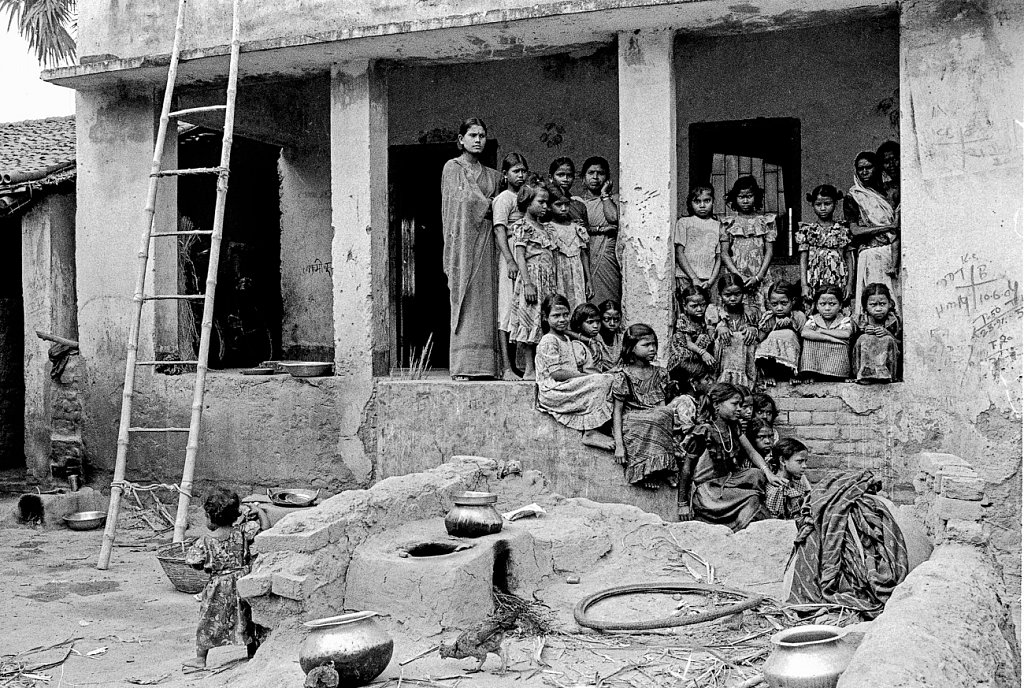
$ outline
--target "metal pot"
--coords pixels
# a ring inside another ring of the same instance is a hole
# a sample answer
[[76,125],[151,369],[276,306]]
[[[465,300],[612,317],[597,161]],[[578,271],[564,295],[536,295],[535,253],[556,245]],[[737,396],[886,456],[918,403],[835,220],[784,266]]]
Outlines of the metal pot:
[[454,506],[447,515],[444,522],[448,534],[454,537],[473,538],[500,532],[503,526],[503,518],[494,506],[498,496],[492,493],[470,491],[457,494],[453,497]]
[[763,667],[763,675],[771,688],[835,688],[841,675],[846,669],[856,648],[845,639],[847,629],[824,625],[806,625],[780,631],[770,639],[775,648]]
[[86,511],[82,512],[77,512],[63,517],[63,520],[69,529],[76,530],[91,530],[96,529],[104,525],[107,517],[106,512],[100,511]]
[[362,685],[370,682],[385,670],[393,656],[393,640],[376,622],[377,612],[363,611],[307,622],[303,625],[312,630],[301,645],[299,659],[300,667],[307,674],[316,667],[332,663],[339,676],[339,686]]

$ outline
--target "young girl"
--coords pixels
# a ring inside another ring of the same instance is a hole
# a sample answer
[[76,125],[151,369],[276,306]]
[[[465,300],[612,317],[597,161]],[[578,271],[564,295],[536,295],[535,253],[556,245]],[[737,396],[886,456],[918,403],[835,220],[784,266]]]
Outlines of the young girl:
[[589,236],[585,227],[571,218],[570,209],[571,199],[563,194],[561,188],[553,184],[549,184],[545,187],[548,192],[551,211],[547,224],[556,248],[555,256],[557,283],[556,292],[566,297],[572,307],[587,301],[592,295],[589,254]]
[[669,399],[669,376],[665,369],[653,364],[658,348],[657,337],[652,328],[645,324],[635,324],[628,328],[623,337],[619,368],[614,371],[611,392],[613,403],[613,433],[616,460],[625,465],[625,479],[632,484],[656,490],[661,480],[667,480],[674,485],[677,468],[673,442],[674,409],[667,406]]
[[800,333],[806,321],[806,315],[799,310],[793,310],[798,306],[799,292],[797,285],[784,281],[778,281],[770,288],[768,294],[768,309],[761,318],[758,326],[762,340],[756,350],[755,359],[762,378],[767,386],[775,386],[777,380],[789,380],[798,372],[801,350]]
[[852,295],[855,283],[854,254],[851,235],[848,225],[835,221],[834,216],[843,194],[833,186],[827,184],[816,187],[806,198],[813,208],[818,220],[811,223],[800,222],[795,235],[800,257],[800,271],[803,298],[810,300],[817,291],[826,284],[834,284],[842,286],[845,303]]
[[861,295],[861,312],[857,320],[857,335],[853,350],[853,362],[855,381],[860,384],[888,383],[899,379],[901,326],[900,320],[894,311],[894,304],[891,293],[886,285],[879,283],[874,283],[866,286]]
[[594,288],[593,303],[600,303],[608,299],[619,300],[621,296],[621,269],[618,256],[617,241],[619,226],[619,212],[608,161],[599,155],[586,158],[581,170],[583,194],[573,199],[583,203],[586,213],[590,243],[591,269]]
[[576,344],[584,346],[589,350],[594,372],[607,372],[612,366],[604,364],[599,358],[599,346],[597,342],[601,326],[601,314],[597,307],[589,302],[585,302],[575,307],[570,317],[569,330],[569,336],[574,339]]
[[766,488],[765,504],[768,511],[774,518],[785,519],[793,519],[798,516],[805,501],[812,488],[805,474],[807,466],[808,456],[807,448],[801,441],[791,438],[784,438],[774,447],[774,461],[777,465],[777,475],[785,481],[781,484],[771,484]]
[[492,221],[499,254],[498,287],[498,312],[499,362],[504,380],[514,380],[519,378],[514,374],[508,355],[509,339],[509,323],[512,307],[512,297],[515,283],[519,270],[515,260],[511,229],[512,225],[524,215],[517,207],[517,194],[528,177],[528,163],[523,155],[512,152],[503,159],[501,169],[503,189],[492,202]]
[[774,215],[760,213],[763,203],[764,193],[753,176],[746,175],[738,178],[726,198],[728,204],[738,215],[723,218],[720,234],[721,258],[728,272],[740,278],[746,297],[747,303],[759,313],[764,307],[764,287],[773,255],[773,244],[777,235],[776,221]]
[[212,575],[201,594],[200,618],[196,636],[197,659],[185,663],[185,667],[204,668],[210,648],[228,645],[245,645],[250,658],[254,655],[258,645],[249,605],[238,594],[236,580],[249,573],[251,563],[250,544],[259,530],[259,524],[251,519],[237,524],[240,514],[240,499],[234,492],[221,488],[208,496],[204,504],[209,533],[198,539],[186,553],[186,564]]
[[761,418],[754,416],[746,432],[747,438],[755,450],[767,461],[770,468],[777,473],[777,467],[773,465],[770,459],[772,455],[772,450],[778,439],[777,434],[772,424]]
[[754,418],[763,420],[774,427],[777,421],[779,414],[779,410],[775,401],[769,394],[762,392],[754,394],[753,403],[754,401]]
[[585,204],[580,200],[571,198],[571,189],[575,180],[576,169],[571,157],[559,157],[552,161],[549,167],[550,181],[560,189],[563,195],[571,199],[569,210],[571,218],[585,228],[589,228],[589,220]]
[[818,290],[815,296],[815,314],[808,318],[801,331],[802,345],[800,364],[800,373],[807,377],[829,379],[844,379],[850,377],[850,340],[853,330],[850,318],[840,314],[842,299],[842,290],[834,285],[826,285]]
[[541,306],[544,334],[538,345],[535,364],[538,392],[538,407],[551,415],[560,423],[572,429],[582,431],[584,444],[610,450],[615,448],[611,438],[595,431],[612,418],[612,412],[609,394],[612,376],[594,372],[592,357],[588,348],[572,340],[568,335],[570,320],[569,303],[564,296],[556,294],[546,297]]
[[714,196],[714,188],[706,183],[692,186],[686,199],[689,215],[678,218],[674,229],[673,240],[675,247],[675,276],[677,293],[681,293],[690,286],[700,287],[708,294],[714,287],[721,267],[720,220],[713,214]]
[[726,272],[719,277],[718,285],[723,308],[721,318],[714,328],[714,343],[720,382],[728,382],[746,385],[753,385],[756,379],[755,353],[759,338],[756,310],[744,303],[744,280],[733,272]]
[[544,223],[549,210],[548,193],[540,183],[527,183],[521,188],[517,197],[517,205],[524,214],[523,218],[514,223],[512,228],[517,264],[519,271],[513,295],[513,308],[510,320],[510,338],[522,347],[526,356],[524,376],[525,381],[535,379],[534,359],[536,354],[536,346],[542,337],[540,304],[547,296],[556,293],[557,286],[554,253],[555,247],[550,230]]
[[594,338],[595,350],[595,356],[598,368],[603,371],[610,370],[618,365],[622,343],[622,334],[620,330],[621,320],[621,308],[617,301],[609,299],[597,305],[601,315],[601,323],[598,337]]
[[683,440],[684,457],[681,472],[679,512],[680,520],[694,519],[728,526],[735,532],[755,521],[768,516],[761,502],[766,483],[782,483],[781,479],[772,473],[763,457],[756,451],[740,429],[740,408],[744,393],[733,384],[717,383],[708,393],[711,410],[710,418],[694,427]]
[[670,371],[679,365],[696,359],[711,367],[716,366],[716,360],[712,352],[712,342],[705,319],[705,313],[707,309],[707,293],[702,286],[691,285],[684,288],[679,296],[680,311],[670,343],[668,366]]

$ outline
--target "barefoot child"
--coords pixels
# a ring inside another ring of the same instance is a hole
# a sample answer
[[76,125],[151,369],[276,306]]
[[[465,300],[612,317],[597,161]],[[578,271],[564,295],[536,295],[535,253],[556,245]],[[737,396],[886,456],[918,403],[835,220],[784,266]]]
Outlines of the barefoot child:
[[585,227],[571,218],[570,209],[571,199],[563,194],[560,187],[549,183],[545,188],[548,192],[551,211],[547,223],[556,249],[554,253],[557,283],[556,292],[567,298],[572,309],[589,300],[592,295],[589,254],[589,236]]
[[636,324],[629,327],[623,337],[619,368],[612,372],[614,379],[611,390],[613,405],[613,433],[616,460],[625,465],[625,476],[628,483],[656,490],[660,481],[667,479],[674,483],[676,471],[675,446],[673,439],[674,409],[667,406],[669,399],[669,377],[666,369],[653,364],[658,350],[657,337],[652,328],[645,324]]
[[747,175],[738,178],[726,198],[728,204],[737,214],[723,219],[720,237],[722,262],[728,272],[740,278],[747,303],[759,315],[765,306],[765,290],[766,280],[773,255],[773,243],[777,237],[776,219],[774,215],[759,212],[763,206],[764,192],[754,177]]
[[842,198],[842,193],[832,186],[827,184],[816,187],[806,198],[813,208],[817,219],[811,223],[800,223],[794,237],[797,243],[800,259],[800,272],[803,298],[810,301],[818,290],[826,284],[838,285],[843,289],[844,303],[850,299],[853,293],[856,275],[854,268],[855,257],[850,230],[846,224],[835,221],[834,217],[838,203]]
[[501,168],[503,189],[492,202],[492,219],[499,255],[498,286],[498,313],[499,359],[503,380],[514,380],[519,378],[513,373],[508,355],[509,341],[509,324],[514,286],[519,270],[515,260],[511,229],[512,225],[524,215],[517,207],[517,194],[528,177],[528,163],[523,155],[512,152],[503,159]]
[[569,337],[574,339],[576,343],[585,346],[589,350],[595,372],[608,372],[612,366],[607,366],[604,370],[598,358],[599,352],[597,341],[599,336],[601,324],[601,315],[597,307],[586,301],[574,308],[570,317],[569,328]]
[[692,186],[686,199],[689,215],[678,218],[674,230],[676,292],[680,293],[692,286],[702,288],[707,295],[714,288],[721,266],[720,221],[713,213],[714,197],[714,188],[706,183]]
[[517,204],[525,216],[512,226],[516,259],[519,272],[513,294],[513,307],[510,319],[510,338],[524,349],[525,358],[524,380],[534,380],[536,347],[542,336],[540,304],[547,296],[557,293],[554,252],[554,245],[550,230],[544,223],[549,211],[549,196],[547,190],[539,182],[524,184],[517,197]]
[[611,451],[614,447],[611,438],[595,431],[611,419],[612,411],[609,395],[612,379],[610,375],[595,373],[590,350],[579,342],[575,342],[567,335],[570,321],[569,303],[564,296],[557,294],[546,297],[541,306],[544,334],[537,349],[535,366],[537,374],[538,407],[549,414],[566,427],[583,432],[583,443]]
[[186,564],[209,573],[210,578],[201,594],[200,618],[196,636],[196,659],[185,663],[185,667],[204,668],[210,649],[226,645],[245,645],[250,658],[255,654],[258,644],[249,606],[237,593],[237,580],[250,572],[251,558],[249,547],[259,528],[259,523],[247,519],[239,523],[240,503],[238,495],[221,487],[206,498],[204,505],[209,533],[198,539],[186,552]]
[[767,509],[774,518],[785,519],[793,519],[798,516],[805,501],[812,488],[805,475],[807,466],[808,454],[806,446],[798,440],[791,438],[782,438],[774,448],[774,460],[777,464],[777,475],[785,480],[783,484],[770,484],[766,490],[765,501]]
[[617,301],[609,299],[602,302],[597,306],[601,316],[601,323],[598,337],[594,338],[595,347],[595,357],[597,361],[597,366],[602,372],[610,370],[618,365],[622,343],[622,333],[620,329],[621,321],[621,308]]
[[701,286],[687,286],[679,294],[680,311],[670,343],[668,366],[670,371],[680,365],[689,363],[694,360],[698,360],[711,367],[716,366],[716,359],[711,352],[712,342],[705,319],[708,300],[706,291]]
[[841,314],[842,290],[834,285],[827,285],[819,289],[815,297],[816,313],[808,318],[801,331],[802,345],[800,372],[805,377],[825,379],[847,379],[850,375],[850,341],[853,331],[853,327],[850,318]]
[[888,383],[899,379],[901,321],[894,311],[894,302],[887,286],[880,283],[874,283],[866,286],[861,295],[861,311],[857,321],[857,336],[853,347],[854,371],[856,382],[860,384]]
[[806,321],[806,315],[801,311],[795,309],[799,296],[799,291],[797,285],[784,281],[778,281],[770,288],[768,294],[768,309],[762,317],[759,323],[761,342],[756,349],[755,360],[765,385],[770,387],[780,380],[789,380],[798,372],[801,349],[800,333]]
[[744,280],[736,274],[730,272],[720,275],[718,283],[722,304],[721,320],[714,327],[714,342],[719,381],[752,386],[756,380],[755,354],[760,335],[757,325],[757,312],[744,301]]

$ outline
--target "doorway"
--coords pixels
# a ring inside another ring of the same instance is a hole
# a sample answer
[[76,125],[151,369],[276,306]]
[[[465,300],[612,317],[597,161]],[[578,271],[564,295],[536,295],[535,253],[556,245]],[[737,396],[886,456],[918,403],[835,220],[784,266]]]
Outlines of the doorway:
[[[433,333],[433,351],[429,365],[434,369],[447,369],[449,364],[450,326],[450,295],[446,276],[443,270],[443,235],[441,223],[441,176],[445,163],[461,154],[455,142],[389,146],[389,207],[391,255],[391,299],[396,307],[396,350],[392,356],[393,366],[407,369]],[[481,161],[485,166],[496,167],[498,142],[489,138]]]
[[0,471],[19,471],[25,469],[24,436],[25,387],[24,372],[24,324],[22,280],[21,220],[8,218],[0,221]]

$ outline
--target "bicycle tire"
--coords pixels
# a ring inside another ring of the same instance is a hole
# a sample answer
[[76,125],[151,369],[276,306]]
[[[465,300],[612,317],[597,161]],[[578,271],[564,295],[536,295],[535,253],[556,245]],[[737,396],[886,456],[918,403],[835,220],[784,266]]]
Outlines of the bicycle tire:
[[[681,583],[663,582],[622,585],[605,589],[584,597],[574,608],[574,619],[578,625],[601,631],[625,631],[648,630],[677,627],[701,623],[733,615],[757,607],[764,601],[764,597],[755,593],[712,585],[696,583]],[[723,593],[744,598],[738,602],[719,609],[702,612],[695,615],[666,617],[644,621],[621,622],[592,620],[586,617],[588,609],[596,603],[608,598],[637,593],[687,593],[685,592]]]

